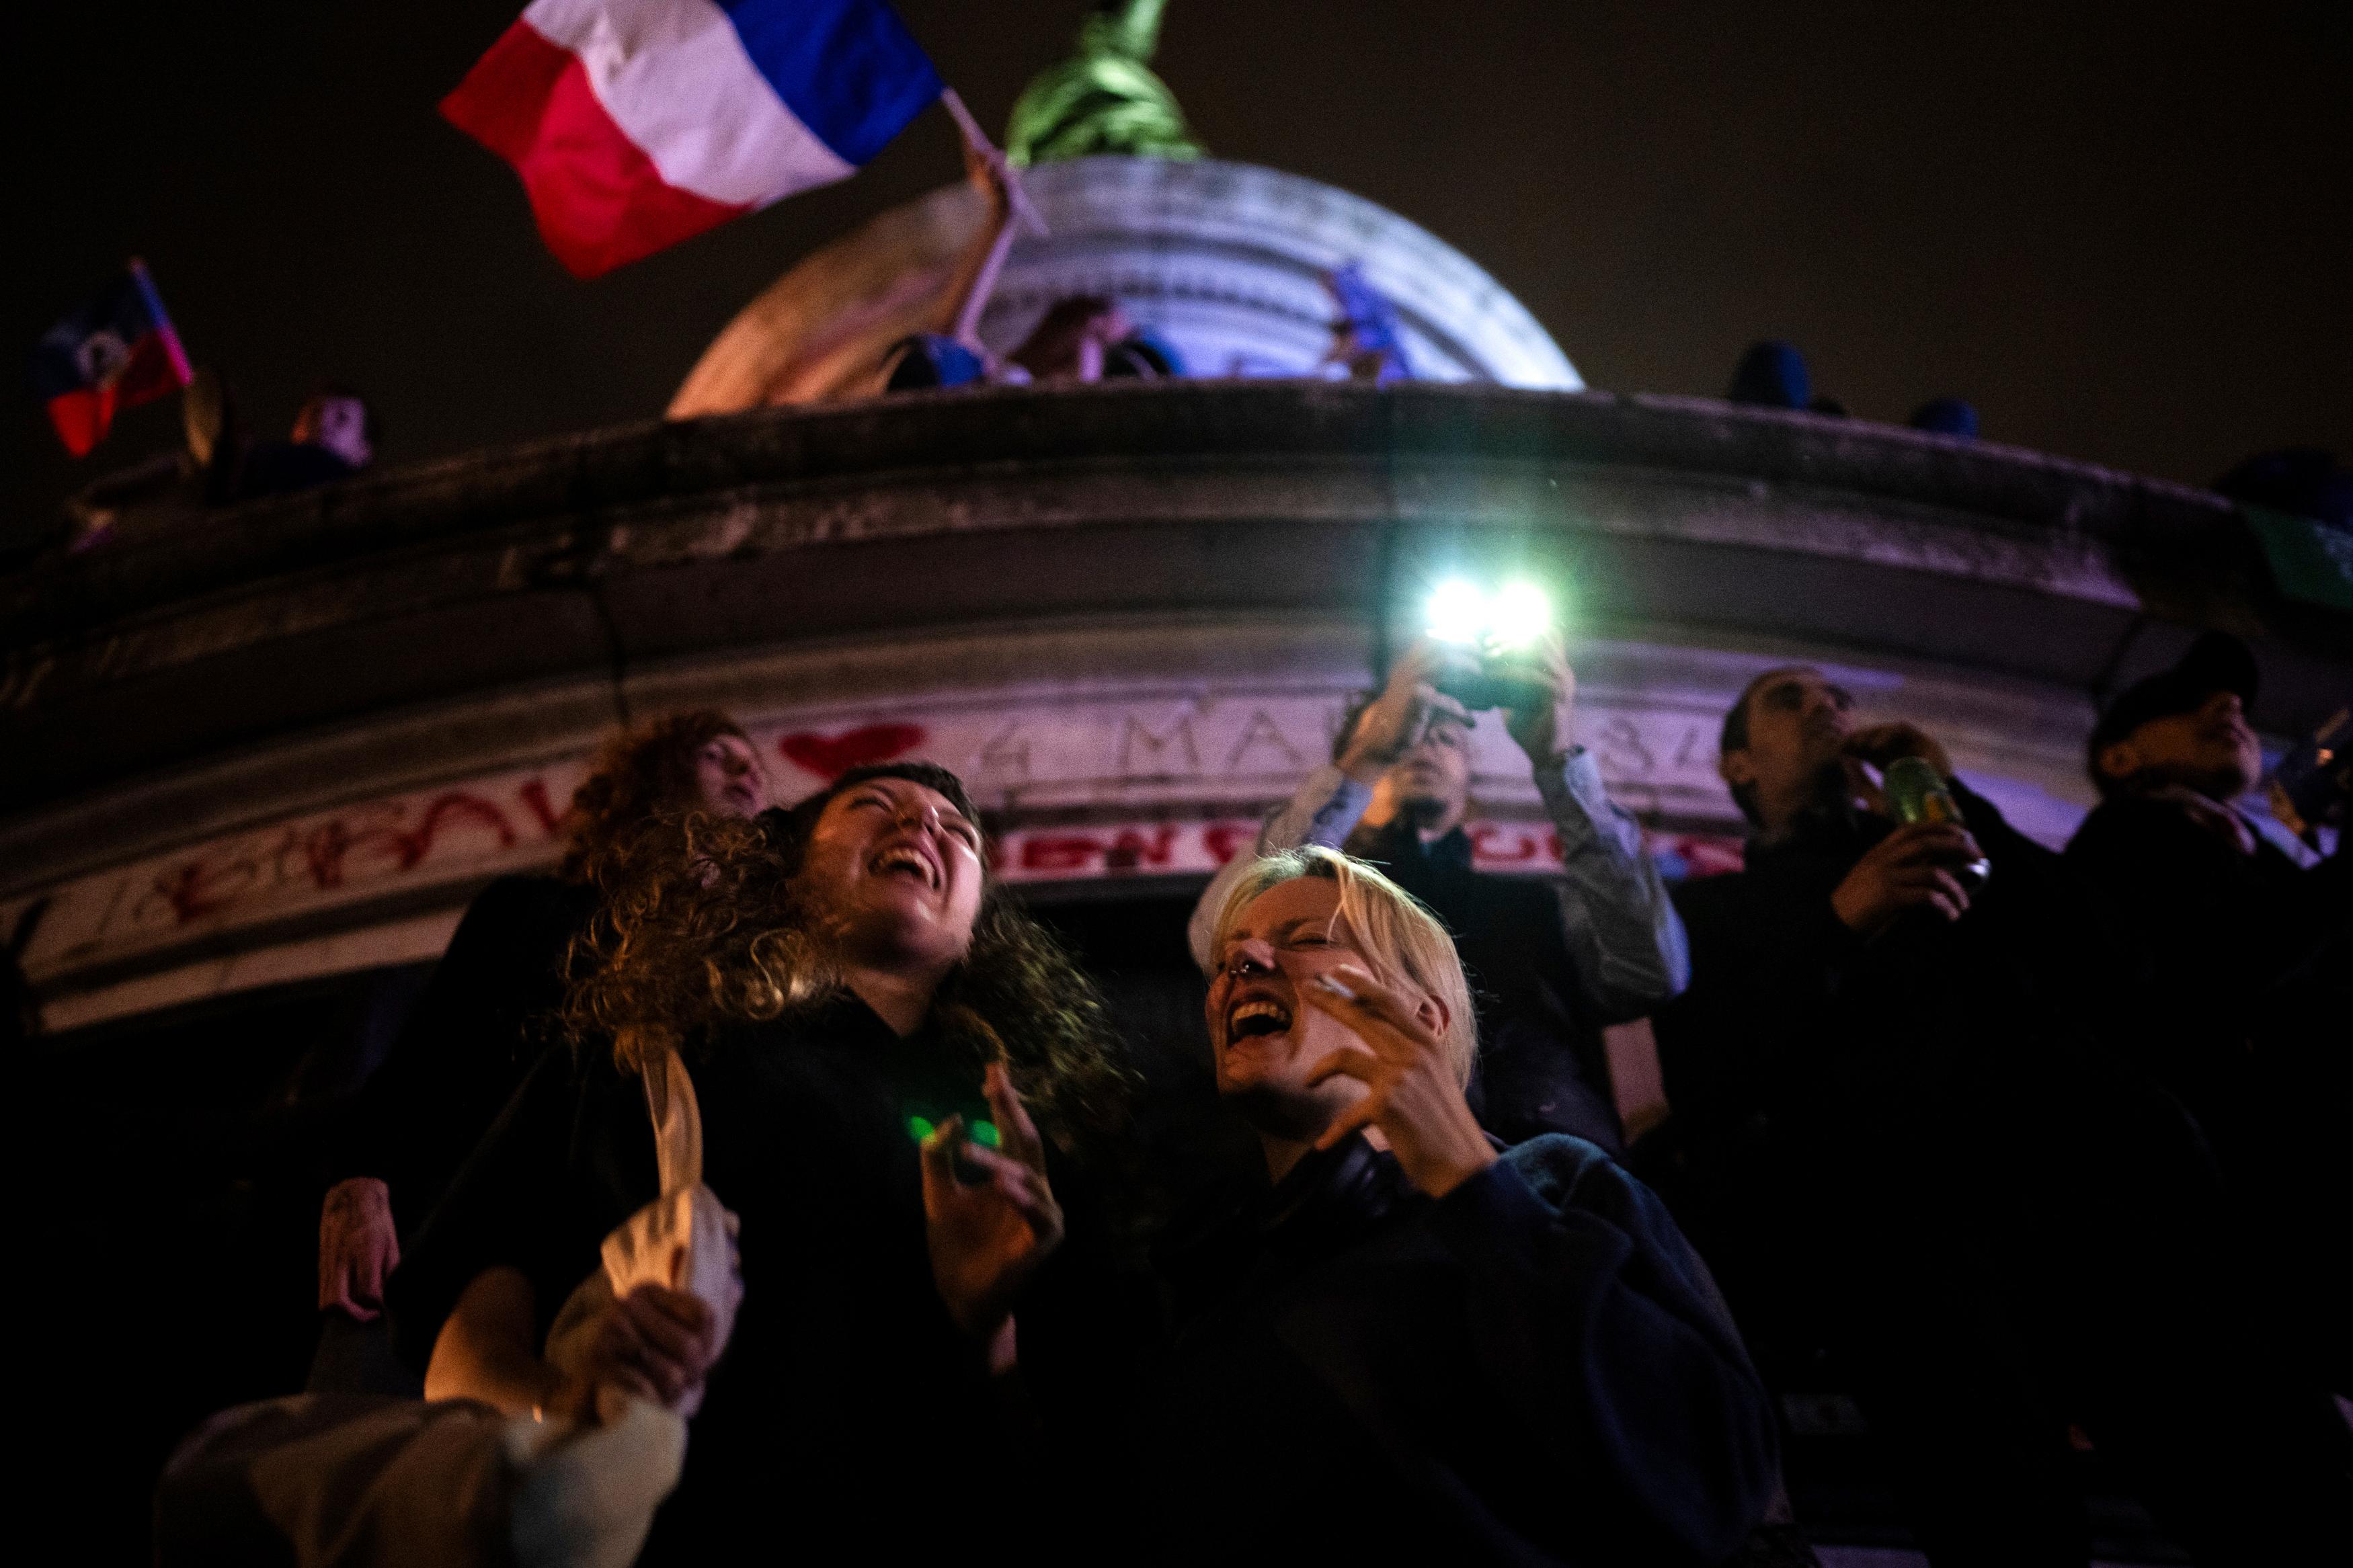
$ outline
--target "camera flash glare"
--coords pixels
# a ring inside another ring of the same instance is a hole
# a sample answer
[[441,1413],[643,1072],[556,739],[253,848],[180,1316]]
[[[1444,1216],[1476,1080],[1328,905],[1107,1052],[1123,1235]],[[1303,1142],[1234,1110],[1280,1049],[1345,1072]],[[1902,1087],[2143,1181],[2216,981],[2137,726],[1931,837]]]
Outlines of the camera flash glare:
[[1488,602],[1486,622],[1487,637],[1496,646],[1517,647],[1534,644],[1553,627],[1551,607],[1545,593],[1534,584],[1517,580],[1502,586]]
[[1430,595],[1426,611],[1427,634],[1437,640],[1467,645],[1477,645],[1488,627],[1489,607],[1486,597],[1476,585],[1460,577],[1442,581]]

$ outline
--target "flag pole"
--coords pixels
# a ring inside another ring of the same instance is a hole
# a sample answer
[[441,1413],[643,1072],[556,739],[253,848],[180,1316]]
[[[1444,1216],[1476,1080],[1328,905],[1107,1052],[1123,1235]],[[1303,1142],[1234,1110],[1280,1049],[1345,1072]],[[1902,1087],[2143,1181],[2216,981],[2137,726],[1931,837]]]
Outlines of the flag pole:
[[955,121],[966,143],[988,163],[1005,187],[1009,206],[1031,233],[1043,237],[1050,231],[1021,187],[1018,172],[1009,165],[1001,151],[995,146],[952,86],[942,88],[941,101]]
[[987,136],[954,89],[943,87],[941,99],[964,136],[968,151],[986,166],[1003,196],[1004,206],[996,216],[997,230],[989,238],[950,314],[949,335],[986,357],[987,353],[978,336],[977,327],[1014,239],[1017,225],[1040,236],[1048,232],[1044,222],[1021,189],[1018,174]]
[[128,269],[155,325],[158,335],[179,386],[185,388],[194,376],[183,346],[142,258],[133,257],[129,259]]

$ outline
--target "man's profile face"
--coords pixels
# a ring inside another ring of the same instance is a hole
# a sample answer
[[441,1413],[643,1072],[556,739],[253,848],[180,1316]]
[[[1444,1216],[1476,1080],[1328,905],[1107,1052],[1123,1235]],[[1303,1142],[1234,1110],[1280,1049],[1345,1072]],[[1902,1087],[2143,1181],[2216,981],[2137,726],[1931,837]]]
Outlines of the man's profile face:
[[1382,782],[1393,794],[1400,810],[1418,821],[1439,822],[1459,819],[1467,809],[1471,765],[1469,727],[1450,715],[1434,716],[1422,738],[1393,763]]
[[2149,720],[2103,751],[2098,763],[2111,779],[2186,786],[2220,802],[2227,802],[2248,791],[2261,774],[2261,748],[2236,692],[2213,692],[2195,710]]
[[1787,802],[1810,795],[1828,771],[1840,765],[1852,728],[1852,696],[1812,668],[1795,667],[1768,673],[1754,685],[1746,698],[1747,745],[1725,754],[1721,766],[1727,784],[1754,785],[1760,802]]

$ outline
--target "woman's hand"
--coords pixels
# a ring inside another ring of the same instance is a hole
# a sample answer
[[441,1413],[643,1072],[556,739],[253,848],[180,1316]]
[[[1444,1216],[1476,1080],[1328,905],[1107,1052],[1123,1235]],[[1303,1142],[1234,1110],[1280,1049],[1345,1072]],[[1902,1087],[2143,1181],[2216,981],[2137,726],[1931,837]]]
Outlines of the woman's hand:
[[721,1351],[712,1312],[696,1295],[645,1282],[603,1309],[568,1346],[549,1405],[582,1420],[594,1420],[596,1390],[608,1386],[672,1409],[702,1383]]
[[329,1190],[322,1204],[320,1226],[317,1303],[320,1310],[340,1310],[359,1322],[371,1321],[379,1315],[387,1278],[398,1265],[400,1254],[386,1184],[377,1178],[357,1177],[342,1181]]
[[[923,1139],[920,1150],[929,1248],[936,1287],[959,1329],[979,1340],[991,1340],[1002,1329],[1023,1286],[1063,1237],[1063,1218],[1048,1183],[1042,1140],[1015,1091],[1002,1062],[987,1068],[983,1087],[999,1133],[999,1148],[993,1151],[967,1142],[960,1118],[952,1116]],[[957,1173],[959,1162],[979,1179],[966,1183]]]
[[1422,1021],[1413,1005],[1358,966],[1345,964],[1296,988],[1299,999],[1345,1026],[1362,1044],[1335,1050],[1310,1069],[1310,1086],[1341,1075],[1365,1082],[1370,1092],[1341,1113],[1317,1140],[1316,1148],[1328,1149],[1368,1125],[1378,1130],[1415,1185],[1432,1197],[1441,1196],[1493,1163],[1497,1156],[1472,1112],[1437,1036]]

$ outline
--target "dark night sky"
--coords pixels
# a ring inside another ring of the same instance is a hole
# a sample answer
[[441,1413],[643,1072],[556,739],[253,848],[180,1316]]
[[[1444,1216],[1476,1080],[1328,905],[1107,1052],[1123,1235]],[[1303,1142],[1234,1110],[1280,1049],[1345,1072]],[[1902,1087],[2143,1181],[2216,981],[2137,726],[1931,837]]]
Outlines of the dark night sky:
[[[1897,419],[1931,394],[1977,401],[1989,438],[2198,482],[2256,448],[2305,442],[2353,449],[2353,10],[2337,0],[2298,5],[1736,4],[1174,0],[1158,64],[1214,154],[1293,170],[1356,191],[1422,224],[1487,267],[1546,324],[1593,386],[1714,395],[1749,339],[1786,335],[1809,351],[1818,385],[1864,416]],[[144,255],[195,359],[222,367],[257,425],[282,426],[310,383],[332,376],[367,390],[387,419],[391,461],[656,415],[716,329],[775,274],[861,218],[956,175],[953,132],[935,110],[852,182],[795,199],[588,285],[570,280],[541,249],[510,172],[438,119],[433,105],[519,10],[522,0],[313,0],[205,5],[82,2],[16,20],[22,215],[4,339],[20,355],[129,253]],[[902,10],[944,74],[994,128],[1031,71],[1064,53],[1082,0],[902,0]],[[175,440],[176,403],[135,410],[88,465],[67,460],[19,376],[0,485],[0,536],[21,541],[83,477]]]

